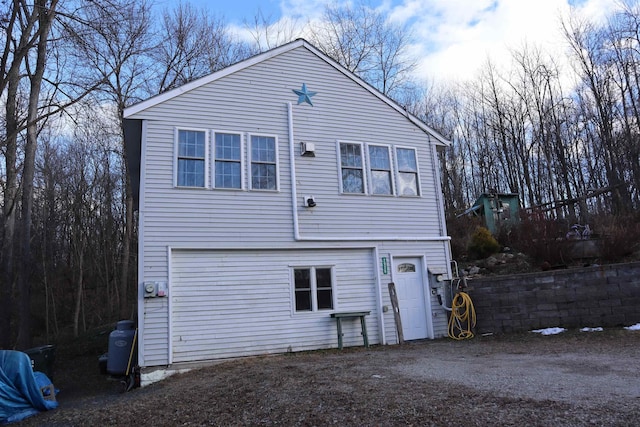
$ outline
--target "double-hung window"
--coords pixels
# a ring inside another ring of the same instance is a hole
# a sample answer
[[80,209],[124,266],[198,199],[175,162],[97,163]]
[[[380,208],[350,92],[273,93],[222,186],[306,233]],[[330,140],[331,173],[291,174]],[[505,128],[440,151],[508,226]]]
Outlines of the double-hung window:
[[178,129],[176,137],[177,141],[176,155],[177,159],[176,182],[176,186],[187,187],[206,187],[206,162],[207,154],[206,131]]
[[419,196],[419,189],[418,168],[415,149],[409,148],[404,148],[396,147],[396,154],[398,177],[398,192],[400,196]]
[[365,193],[364,168],[362,145],[358,143],[340,143],[340,145],[341,188],[343,193]]
[[333,309],[333,276],[331,267],[297,267],[293,269],[295,312],[302,312],[324,310],[329,310]]
[[389,146],[369,145],[368,148],[369,159],[370,179],[371,193],[378,195],[389,195],[393,194],[390,154]]
[[250,139],[251,143],[251,188],[258,190],[278,190],[278,163],[277,142],[275,137],[271,136],[267,136],[251,135]]
[[215,188],[242,189],[242,152],[241,135],[233,133],[215,133],[214,144],[214,155],[215,159],[214,164]]

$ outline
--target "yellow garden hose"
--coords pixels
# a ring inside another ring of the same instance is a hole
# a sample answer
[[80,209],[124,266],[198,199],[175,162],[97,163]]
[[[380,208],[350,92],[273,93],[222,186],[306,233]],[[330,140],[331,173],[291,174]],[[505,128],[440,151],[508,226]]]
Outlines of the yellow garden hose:
[[469,339],[474,337],[472,330],[476,324],[476,313],[470,296],[464,292],[459,292],[453,297],[451,312],[448,325],[448,334],[450,338],[457,340]]

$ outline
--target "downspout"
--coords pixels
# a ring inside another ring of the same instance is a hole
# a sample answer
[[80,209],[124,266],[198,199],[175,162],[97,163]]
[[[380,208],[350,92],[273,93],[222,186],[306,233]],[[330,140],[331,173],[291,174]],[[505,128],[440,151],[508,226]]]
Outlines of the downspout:
[[[434,175],[434,181],[436,184],[436,200],[438,207],[438,213],[440,225],[440,235],[446,238],[444,242],[445,248],[445,257],[447,273],[449,279],[452,279],[452,275],[451,264],[452,260],[450,238],[447,234],[444,206],[444,202],[442,194],[442,184],[440,174],[439,160],[435,144],[432,144],[432,148],[433,166],[432,170]],[[430,139],[428,143],[431,143]]]
[[287,102],[288,114],[288,125],[289,145],[290,167],[291,190],[292,204],[292,212],[294,235],[294,239],[297,241],[301,240],[299,229],[299,222],[297,208],[297,190],[295,166],[295,153],[294,142],[293,117],[292,102]]
[[172,285],[173,270],[172,265],[172,253],[173,251],[171,246],[167,246],[167,273],[168,277],[167,290],[168,294],[167,305],[168,314],[167,318],[168,322],[167,329],[168,327],[168,352],[167,359],[169,365],[173,364],[173,319],[172,312],[173,314],[172,303],[172,294],[173,290],[171,285]]

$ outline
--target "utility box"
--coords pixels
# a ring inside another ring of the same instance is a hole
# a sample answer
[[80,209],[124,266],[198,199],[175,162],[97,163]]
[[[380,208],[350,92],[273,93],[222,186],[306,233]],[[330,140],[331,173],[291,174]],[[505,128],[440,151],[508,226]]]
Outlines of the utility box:
[[120,376],[127,374],[127,368],[130,362],[132,368],[137,362],[137,346],[134,342],[136,333],[135,322],[131,320],[122,320],[117,322],[116,329],[110,333],[109,338],[107,364],[106,370],[109,375]]

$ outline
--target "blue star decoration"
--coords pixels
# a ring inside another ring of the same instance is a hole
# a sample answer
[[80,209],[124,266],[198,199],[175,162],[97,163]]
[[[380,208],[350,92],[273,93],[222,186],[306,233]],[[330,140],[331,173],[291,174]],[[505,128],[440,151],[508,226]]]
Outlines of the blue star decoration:
[[298,105],[304,102],[308,103],[309,105],[313,106],[311,99],[317,92],[311,92],[307,90],[306,84],[302,83],[302,89],[298,90],[293,89],[293,91],[297,96],[298,94],[298,101],[297,103]]

